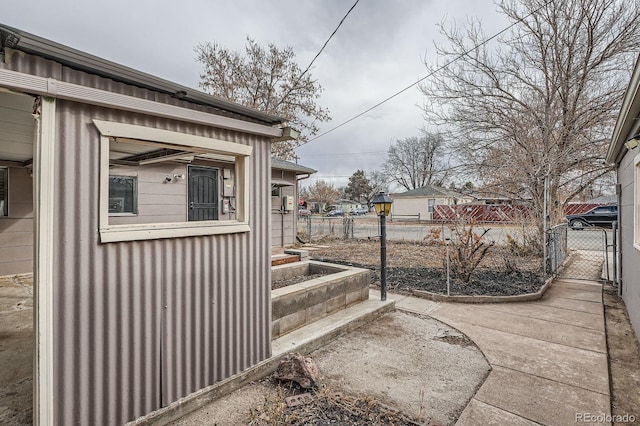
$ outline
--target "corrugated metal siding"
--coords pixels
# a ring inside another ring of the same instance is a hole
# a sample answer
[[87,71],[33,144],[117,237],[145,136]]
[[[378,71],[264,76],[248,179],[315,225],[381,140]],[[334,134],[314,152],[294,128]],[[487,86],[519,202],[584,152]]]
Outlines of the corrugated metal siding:
[[[55,184],[57,192],[55,230],[54,303],[54,368],[56,424],[119,424],[149,412],[196,390],[232,375],[270,356],[270,278],[269,145],[264,138],[140,115],[109,110],[58,100],[57,109],[57,174]],[[98,243],[98,132],[90,121],[95,118],[136,124],[222,139],[254,146],[250,164],[250,232],[230,235],[105,244]],[[65,70],[65,80],[152,99],[153,93],[74,71]],[[45,60],[42,68],[29,69],[33,74],[46,75],[52,64]]]

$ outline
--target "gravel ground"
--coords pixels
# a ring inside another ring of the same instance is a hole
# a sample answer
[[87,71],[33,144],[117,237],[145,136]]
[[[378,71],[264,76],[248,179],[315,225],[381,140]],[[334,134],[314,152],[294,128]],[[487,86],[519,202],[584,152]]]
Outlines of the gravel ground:
[[321,273],[304,275],[300,275],[281,280],[273,281],[271,286],[272,290],[280,288],[291,285],[297,284],[301,282],[312,280],[323,276],[328,275],[328,272]]
[[[488,374],[490,367],[480,350],[465,336],[450,327],[431,318],[399,312],[392,312],[336,339],[309,355],[315,362],[320,373],[320,388],[314,391],[303,391],[298,386],[268,378],[248,384],[228,395],[212,402],[172,424],[173,426],[220,425],[342,425],[357,426],[380,425],[453,425]],[[308,392],[308,396],[299,398],[304,403],[297,405],[287,404],[287,397]]]
[[[535,257],[510,256],[507,248],[493,247],[481,263],[469,283],[464,283],[452,276],[450,282],[450,295],[515,295],[533,293],[539,290],[544,283],[544,279],[540,271],[541,260]],[[403,241],[389,241],[387,245],[387,282],[389,290],[400,293],[409,293],[413,290],[423,290],[436,293],[446,294],[446,272],[443,267],[444,252],[443,247]],[[379,272],[380,252],[378,241],[361,240],[353,242],[347,242],[338,240],[312,249],[310,255],[311,259],[371,269],[371,282],[379,284]],[[505,259],[508,255],[513,267],[511,271],[507,269]]]

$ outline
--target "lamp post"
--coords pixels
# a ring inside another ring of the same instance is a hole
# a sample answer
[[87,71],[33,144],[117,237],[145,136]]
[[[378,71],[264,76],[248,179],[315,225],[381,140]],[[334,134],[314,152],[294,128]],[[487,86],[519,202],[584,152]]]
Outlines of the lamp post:
[[386,216],[389,215],[392,202],[392,199],[383,192],[380,192],[372,202],[375,208],[376,212],[380,219],[380,227],[381,233],[380,238],[381,260],[381,300],[385,301],[387,296],[386,277]]

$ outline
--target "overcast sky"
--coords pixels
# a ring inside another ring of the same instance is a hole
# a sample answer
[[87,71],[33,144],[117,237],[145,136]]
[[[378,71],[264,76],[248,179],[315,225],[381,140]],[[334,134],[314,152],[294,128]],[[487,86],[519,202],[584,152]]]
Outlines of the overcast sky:
[[[115,0],[105,1],[49,0],[36,6],[20,2],[3,2],[0,22],[130,67],[197,89],[202,66],[195,61],[194,46],[201,42],[211,41],[242,51],[248,35],[263,45],[272,42],[279,46],[291,46],[296,53],[300,67],[305,69],[355,0],[188,0],[178,1],[156,0]],[[481,19],[488,35],[501,30],[508,23],[497,12],[493,0],[361,0],[315,63],[311,73],[325,89],[318,103],[331,110],[332,121],[321,125],[321,133],[338,125],[426,75],[423,59],[435,64],[434,42],[441,41],[437,26],[439,22],[464,24],[470,18]],[[426,101],[417,88],[413,88],[362,117],[298,149],[301,164],[319,170],[310,181],[325,179],[339,186],[357,169],[368,171],[380,168],[388,148],[393,140],[417,135],[424,123],[419,106]]]

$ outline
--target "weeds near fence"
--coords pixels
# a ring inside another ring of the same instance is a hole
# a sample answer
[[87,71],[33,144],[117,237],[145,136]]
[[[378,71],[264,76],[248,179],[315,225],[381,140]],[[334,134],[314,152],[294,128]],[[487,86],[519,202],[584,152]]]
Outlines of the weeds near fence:
[[[475,220],[470,220],[460,219],[453,224],[450,228],[451,232],[451,238],[448,244],[448,252],[450,268],[452,275],[458,278],[465,283],[469,283],[473,274],[490,249],[494,246],[495,242],[486,240],[485,236],[489,232],[489,228],[484,229],[478,233],[474,232],[474,228],[477,224]],[[446,263],[446,252],[444,260]]]

